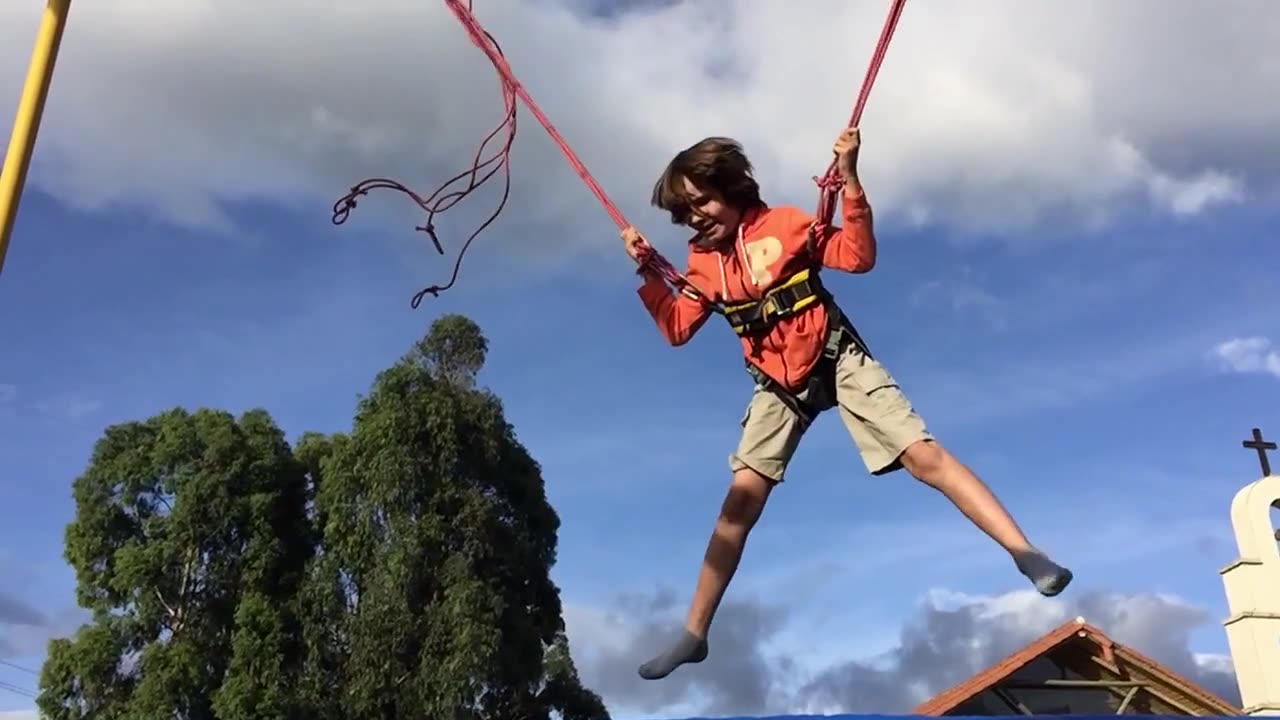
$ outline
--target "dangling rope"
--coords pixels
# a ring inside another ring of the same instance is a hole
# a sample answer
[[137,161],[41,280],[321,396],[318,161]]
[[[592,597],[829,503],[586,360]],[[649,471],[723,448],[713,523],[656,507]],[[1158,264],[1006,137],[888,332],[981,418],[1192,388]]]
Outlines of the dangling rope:
[[[450,9],[466,29],[473,43],[485,53],[503,79],[504,85],[520,98],[554,141],[575,171],[593,193],[621,231],[630,225],[621,212],[538,105],[515,76],[514,72],[490,35],[473,15],[470,1],[465,8],[459,0],[444,0]],[[671,264],[651,247],[644,247],[638,261],[642,268],[655,272],[670,284],[677,287],[693,287]]]
[[[425,295],[436,296],[453,285],[457,279],[463,256],[474,239],[497,218],[510,195],[510,150],[516,134],[516,98],[521,99],[557,145],[570,164],[621,230],[630,224],[516,77],[496,40],[486,31],[473,14],[473,0],[445,0],[446,4],[464,27],[472,41],[489,58],[500,78],[504,99],[504,120],[486,138],[479,148],[472,168],[453,177],[428,198],[423,198],[402,184],[389,179],[373,178],[361,182],[334,205],[333,223],[342,224],[356,206],[356,199],[374,189],[392,189],[407,194],[429,215],[426,224],[415,229],[428,233],[439,254],[445,254],[433,226],[434,215],[451,208],[501,170],[504,175],[504,190],[498,206],[490,216],[465,242],[456,260],[450,280],[445,286],[434,285],[419,291],[410,303],[416,309]],[[850,128],[857,125],[906,0],[892,0],[889,15],[872,58],[850,121]],[[641,271],[655,273],[674,288],[699,296],[700,292],[668,261],[650,246],[643,246],[637,259]],[[830,225],[841,180],[834,159],[823,176],[814,178],[819,186],[818,224]],[[505,129],[507,133],[503,145],[491,156],[481,161],[487,145]],[[445,194],[450,186],[468,177],[467,187]]]
[[[336,225],[344,223],[357,204],[356,198],[376,189],[392,189],[406,194],[427,213],[427,223],[414,229],[427,233],[439,253],[443,256],[444,250],[434,228],[434,215],[448,210],[499,172],[503,172],[503,192],[498,205],[487,219],[468,237],[456,259],[449,282],[445,286],[434,285],[421,290],[412,297],[411,306],[416,309],[427,294],[438,297],[439,292],[453,286],[457,279],[466,250],[479,234],[497,219],[509,198],[511,182],[509,158],[516,134],[516,93],[512,78],[499,72],[504,103],[504,113],[502,121],[480,144],[471,168],[452,177],[426,199],[401,183],[385,178],[366,179],[351,188],[350,192],[335,203],[332,222]],[[481,28],[482,35],[478,42],[501,58],[502,52],[496,40]],[[484,158],[486,147],[505,130],[505,139],[492,155]],[[449,191],[451,187],[464,180],[468,181],[465,187]]]

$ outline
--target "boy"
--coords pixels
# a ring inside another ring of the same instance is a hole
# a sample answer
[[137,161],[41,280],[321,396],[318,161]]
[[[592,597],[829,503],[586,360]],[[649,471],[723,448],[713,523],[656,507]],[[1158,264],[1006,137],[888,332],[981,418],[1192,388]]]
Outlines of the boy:
[[[888,372],[870,354],[858,334],[816,278],[821,266],[856,274],[871,271],[877,258],[871,211],[856,172],[860,138],[857,128],[841,132],[833,148],[842,180],[842,226],[812,232],[814,219],[795,207],[770,208],[763,200],[742,147],[729,138],[708,138],[677,154],[655,185],[651,202],[697,233],[690,243],[687,278],[707,300],[671,292],[661,278],[646,274],[638,295],[671,345],[684,345],[710,317],[715,302],[740,336],[748,369],[757,382],[745,413],[739,445],[729,458],[732,479],[704,558],[682,636],[665,651],[638,668],[643,679],[662,679],[681,664],[702,662],[708,655],[707,634],[714,614],[739,563],[748,536],[815,415],[836,406],[869,471],[876,476],[904,468],[917,479],[943,493],[963,513],[1010,554],[1017,568],[1047,597],[1063,591],[1073,574],[1033,547],[985,484],[936,442]],[[635,258],[646,242],[634,227],[621,232],[627,253]]]

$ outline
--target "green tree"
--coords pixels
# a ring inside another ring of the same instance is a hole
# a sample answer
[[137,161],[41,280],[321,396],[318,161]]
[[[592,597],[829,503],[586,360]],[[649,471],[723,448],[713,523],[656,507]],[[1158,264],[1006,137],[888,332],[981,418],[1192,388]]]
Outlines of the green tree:
[[174,410],[146,420],[108,427],[96,445],[87,471],[73,483],[77,515],[66,531],[66,557],[78,575],[77,598],[93,617],[73,638],[52,641],[40,681],[39,707],[50,720],[364,720],[543,720],[555,714],[567,720],[608,720],[604,704],[579,679],[564,635],[559,592],[550,579],[559,520],[546,498],[539,467],[515,437],[496,396],[475,386],[488,347],[475,323],[457,315],[443,318],[397,363],[377,376],[370,394],[361,400],[351,433],[327,436],[307,432],[292,451],[265,411],[253,411],[237,419],[224,412]]
[[317,433],[306,433],[297,443],[295,455],[306,469],[311,490],[310,507],[316,551],[297,602],[302,623],[305,660],[298,689],[300,701],[311,711],[310,720],[346,720],[344,697],[348,674],[350,651],[348,636],[349,584],[334,555],[326,551],[324,531],[329,513],[316,500],[322,485],[322,469],[330,456],[340,452],[349,440],[349,435],[337,434],[327,437]]
[[561,631],[544,657],[543,687],[540,693],[540,701],[543,706],[557,710],[564,720],[601,720],[609,716],[600,696],[582,685],[570,653],[567,637]]
[[482,368],[487,357],[488,343],[477,325],[467,317],[455,314],[440,317],[433,325],[430,332],[416,344],[408,358],[410,362],[420,364],[424,370],[438,380],[450,384],[469,388],[474,386],[477,374]]
[[315,699],[317,718],[541,720],[556,712],[572,720],[603,720],[608,717],[600,698],[581,686],[564,640],[559,592],[548,574],[555,560],[558,517],[547,501],[539,466],[517,440],[497,397],[475,385],[488,346],[477,325],[457,315],[441,318],[404,358],[378,375],[368,396],[361,399],[350,435],[308,437],[297,451],[312,478],[321,549],[311,567],[302,606],[309,623],[302,693]]
[[92,612],[92,621],[71,638],[52,641],[40,680],[39,710],[51,720],[154,720],[160,718],[242,720],[302,718],[293,688],[303,660],[295,601],[313,547],[306,516],[306,473],[266,412],[250,411],[237,420],[227,413],[203,409],[193,413],[177,409],[145,420],[108,427],[95,446],[87,471],[74,481],[75,517],[66,530],[65,556],[77,574],[77,601]]

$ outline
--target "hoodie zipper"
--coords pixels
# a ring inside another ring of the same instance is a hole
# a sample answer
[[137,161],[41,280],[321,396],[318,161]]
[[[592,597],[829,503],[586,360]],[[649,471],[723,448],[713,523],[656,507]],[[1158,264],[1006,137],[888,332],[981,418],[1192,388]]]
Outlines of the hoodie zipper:
[[[759,290],[759,282],[749,261],[745,246],[745,232],[746,220],[745,216],[738,226],[736,242],[733,247],[734,257],[741,269],[740,282],[743,292],[748,299],[757,299],[748,286],[744,276],[749,276],[753,287]],[[722,297],[728,300],[727,279],[724,252],[718,254],[722,288]],[[769,337],[762,338],[760,343],[752,343],[756,350],[755,356],[760,357],[760,347]],[[776,343],[770,343],[770,350],[777,352],[778,348]]]

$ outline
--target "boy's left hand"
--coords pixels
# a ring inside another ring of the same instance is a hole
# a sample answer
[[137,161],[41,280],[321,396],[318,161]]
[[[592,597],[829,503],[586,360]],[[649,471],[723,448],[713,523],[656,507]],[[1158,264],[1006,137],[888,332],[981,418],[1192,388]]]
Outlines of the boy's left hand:
[[847,180],[856,178],[858,152],[860,147],[860,131],[856,128],[847,128],[839,134],[832,151],[837,155],[837,167],[843,178]]

